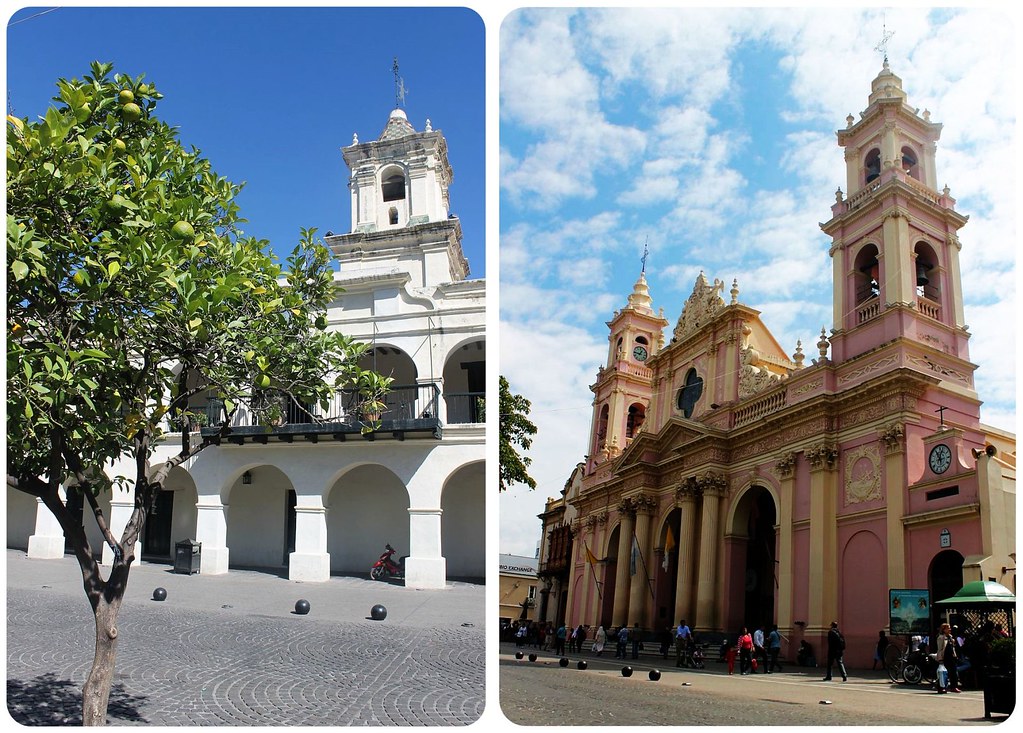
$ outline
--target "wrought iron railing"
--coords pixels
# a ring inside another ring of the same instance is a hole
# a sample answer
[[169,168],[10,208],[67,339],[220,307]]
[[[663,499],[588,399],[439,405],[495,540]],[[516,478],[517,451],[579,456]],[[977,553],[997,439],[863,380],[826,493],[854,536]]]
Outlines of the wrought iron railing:
[[485,392],[467,392],[465,393],[448,393],[444,395],[446,407],[448,424],[457,424],[480,423],[485,422]]
[[[373,404],[367,405],[368,400],[356,390],[348,389],[339,390],[330,397],[325,409],[320,405],[305,404],[282,392],[268,390],[255,398],[259,407],[264,409],[277,400],[281,408],[260,418],[257,411],[241,408],[232,418],[233,426],[252,426],[270,423],[271,427],[287,424],[340,424],[355,426],[369,422],[403,421],[438,418],[440,389],[436,383],[426,384],[393,386],[379,400],[379,410],[371,414],[367,408],[373,408]],[[203,416],[197,421],[204,426],[214,427],[222,425],[228,416],[222,399],[211,398],[204,405],[191,408],[194,414]]]

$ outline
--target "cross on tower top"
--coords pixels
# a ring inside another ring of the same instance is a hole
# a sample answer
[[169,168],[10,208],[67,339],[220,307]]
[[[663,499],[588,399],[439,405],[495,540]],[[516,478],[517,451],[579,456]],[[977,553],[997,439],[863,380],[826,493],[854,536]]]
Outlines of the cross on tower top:
[[648,256],[648,237],[644,244],[644,250],[643,255],[641,258],[642,266],[641,273],[645,274],[645,267]]
[[397,57],[394,57],[392,70],[393,70],[395,81],[396,107],[402,107],[404,103],[406,94],[408,90],[405,86],[404,81],[399,75],[399,67]]
[[882,53],[884,57],[884,61],[887,65],[888,60],[887,51],[888,43],[894,34],[894,31],[887,31],[885,21],[883,21],[883,30],[882,37],[878,44],[875,46],[874,50]]

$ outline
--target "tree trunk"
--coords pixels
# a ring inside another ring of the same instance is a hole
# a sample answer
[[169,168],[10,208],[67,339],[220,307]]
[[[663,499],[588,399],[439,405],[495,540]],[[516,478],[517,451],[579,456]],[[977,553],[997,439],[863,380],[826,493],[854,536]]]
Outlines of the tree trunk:
[[92,726],[101,726],[106,724],[107,711],[114,673],[118,633],[116,622],[124,592],[123,584],[113,597],[107,598],[105,593],[101,596],[94,610],[96,625],[96,643],[93,665],[83,688],[83,725]]

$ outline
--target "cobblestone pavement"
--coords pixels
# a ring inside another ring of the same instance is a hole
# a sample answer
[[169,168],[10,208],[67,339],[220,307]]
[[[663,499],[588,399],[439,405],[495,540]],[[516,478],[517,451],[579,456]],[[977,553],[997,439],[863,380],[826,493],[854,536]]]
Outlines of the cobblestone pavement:
[[[678,670],[653,657],[623,662],[586,653],[568,655],[570,666],[561,668],[555,656],[541,652],[536,662],[514,659],[514,644],[501,644],[499,693],[502,712],[511,722],[522,725],[672,725],[897,726],[918,725],[942,726],[992,724],[1006,720],[1004,715],[984,721],[982,693],[975,691],[938,696],[923,686],[894,685],[879,673],[851,671],[849,683],[822,681],[819,670],[787,671],[770,675],[728,676],[723,664],[709,663],[707,670]],[[649,681],[648,672],[655,667],[663,673],[658,682]],[[620,674],[625,663],[635,670],[629,679]],[[589,668],[581,672],[576,666],[578,659],[586,659]],[[536,650],[522,649],[526,655]]]
[[[443,591],[416,591],[354,578],[334,578],[323,584],[298,584],[270,575],[242,571],[215,578],[173,575],[164,566],[135,567],[118,623],[119,648],[109,714],[110,724],[180,726],[219,725],[466,725],[480,718],[484,703],[484,586],[453,584]],[[74,560],[30,561],[8,552],[7,641],[8,710],[16,721],[34,726],[81,723],[81,687],[92,661],[94,626]],[[389,610],[383,622],[367,618],[373,604],[382,602]],[[313,610],[307,616],[292,612],[297,598],[309,598]],[[166,602],[152,601],[154,582],[169,591]]]

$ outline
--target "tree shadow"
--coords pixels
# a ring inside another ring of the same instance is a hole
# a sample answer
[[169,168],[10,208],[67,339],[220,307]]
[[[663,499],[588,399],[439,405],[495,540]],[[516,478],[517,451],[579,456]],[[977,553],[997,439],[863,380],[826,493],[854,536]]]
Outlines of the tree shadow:
[[[70,680],[59,679],[52,673],[47,673],[30,680],[8,679],[7,688],[8,708],[12,718],[20,724],[29,726],[82,725],[82,698],[81,685]],[[108,722],[126,721],[148,723],[138,710],[146,698],[127,693],[122,683],[116,683],[112,686],[108,707]]]

